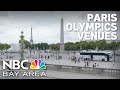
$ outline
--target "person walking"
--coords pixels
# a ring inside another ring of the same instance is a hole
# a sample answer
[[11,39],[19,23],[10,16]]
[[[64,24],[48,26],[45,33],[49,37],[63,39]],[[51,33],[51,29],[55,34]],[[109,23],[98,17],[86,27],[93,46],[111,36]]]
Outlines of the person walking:
[[113,64],[113,68],[115,64],[115,63],[114,61]]
[[78,61],[80,64],[80,58],[79,56]]
[[85,62],[85,68],[86,66],[86,60]]
[[88,61],[86,63],[88,68],[89,64]]
[[48,58],[49,60],[49,55]]
[[76,62],[76,56],[75,58],[75,64]]
[[96,68],[96,64],[95,62],[95,66]]

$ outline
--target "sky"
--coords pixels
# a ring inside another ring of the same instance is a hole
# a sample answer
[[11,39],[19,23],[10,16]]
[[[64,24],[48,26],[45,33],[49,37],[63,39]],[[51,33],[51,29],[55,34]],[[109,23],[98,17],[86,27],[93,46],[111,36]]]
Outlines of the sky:
[[78,42],[79,40],[78,36],[76,32],[69,32],[65,29],[65,25],[70,22],[71,23],[75,22],[79,22],[81,23],[86,21],[86,15],[89,13],[94,13],[92,14],[99,13],[117,13],[118,20],[117,25],[118,23],[118,30],[117,30],[119,37],[119,41],[120,39],[119,21],[120,13],[119,11],[0,11],[0,43],[7,43],[9,44],[14,43],[18,43],[20,39],[21,31],[23,31],[26,40],[30,41],[30,30],[32,26],[33,33],[33,37],[34,43],[41,43],[43,42],[51,44],[54,43],[59,43],[60,41],[60,26],[61,22],[60,21],[62,17],[64,20],[64,41],[67,42]]

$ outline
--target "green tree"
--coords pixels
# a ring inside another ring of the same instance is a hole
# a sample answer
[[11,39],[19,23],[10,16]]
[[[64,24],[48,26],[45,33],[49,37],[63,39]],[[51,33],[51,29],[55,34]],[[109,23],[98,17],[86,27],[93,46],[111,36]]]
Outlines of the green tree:
[[57,44],[51,44],[50,47],[51,50],[59,50],[59,45]]
[[75,44],[71,42],[67,42],[66,44],[65,42],[65,50],[75,50]]
[[[25,49],[31,48],[30,42],[24,39]],[[21,43],[21,40],[19,40],[19,43]]]
[[101,41],[96,41],[96,46],[97,46],[99,50],[105,50],[106,48],[106,44],[108,43],[104,40],[99,40]]
[[81,41],[80,44],[80,48],[81,46],[82,50],[88,50],[89,49],[89,45],[87,41]]
[[41,49],[44,50],[49,49],[49,47],[48,43],[41,43]]
[[80,42],[77,42],[73,45],[75,45],[75,50],[80,50]]
[[119,49],[120,47],[120,42],[117,42],[117,45]]
[[3,44],[4,49],[6,49],[6,50],[10,48],[12,46],[8,44]]
[[92,49],[92,50],[96,49],[96,42],[95,42],[92,41],[88,43],[88,47],[90,48],[87,49]]
[[39,42],[37,45],[38,49],[41,49],[41,44]]
[[118,45],[117,42],[114,41],[110,43],[111,45],[111,49],[113,50],[117,50],[118,49]]
[[1,52],[4,48],[4,46],[1,42],[0,47]]
[[25,48],[25,49],[29,49],[30,47],[30,42],[26,40],[24,40]]
[[6,44],[4,44],[0,43],[0,49],[1,51],[9,49],[11,46],[12,45]]

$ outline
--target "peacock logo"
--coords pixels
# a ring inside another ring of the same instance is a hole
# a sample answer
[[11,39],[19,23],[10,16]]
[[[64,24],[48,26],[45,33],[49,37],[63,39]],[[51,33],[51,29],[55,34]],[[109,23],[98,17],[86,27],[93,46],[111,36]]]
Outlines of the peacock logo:
[[31,62],[30,69],[43,69],[41,70],[46,69],[46,66],[44,61],[40,60],[35,60]]

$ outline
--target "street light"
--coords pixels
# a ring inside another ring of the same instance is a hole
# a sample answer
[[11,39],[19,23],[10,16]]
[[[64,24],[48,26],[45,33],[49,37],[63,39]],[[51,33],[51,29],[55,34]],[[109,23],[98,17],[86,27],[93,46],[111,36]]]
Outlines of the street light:
[[23,32],[24,34],[23,30],[21,33],[22,35],[19,37],[21,38],[20,42],[21,40],[20,45],[20,57],[21,55],[20,61],[23,61],[24,59],[24,39]]

